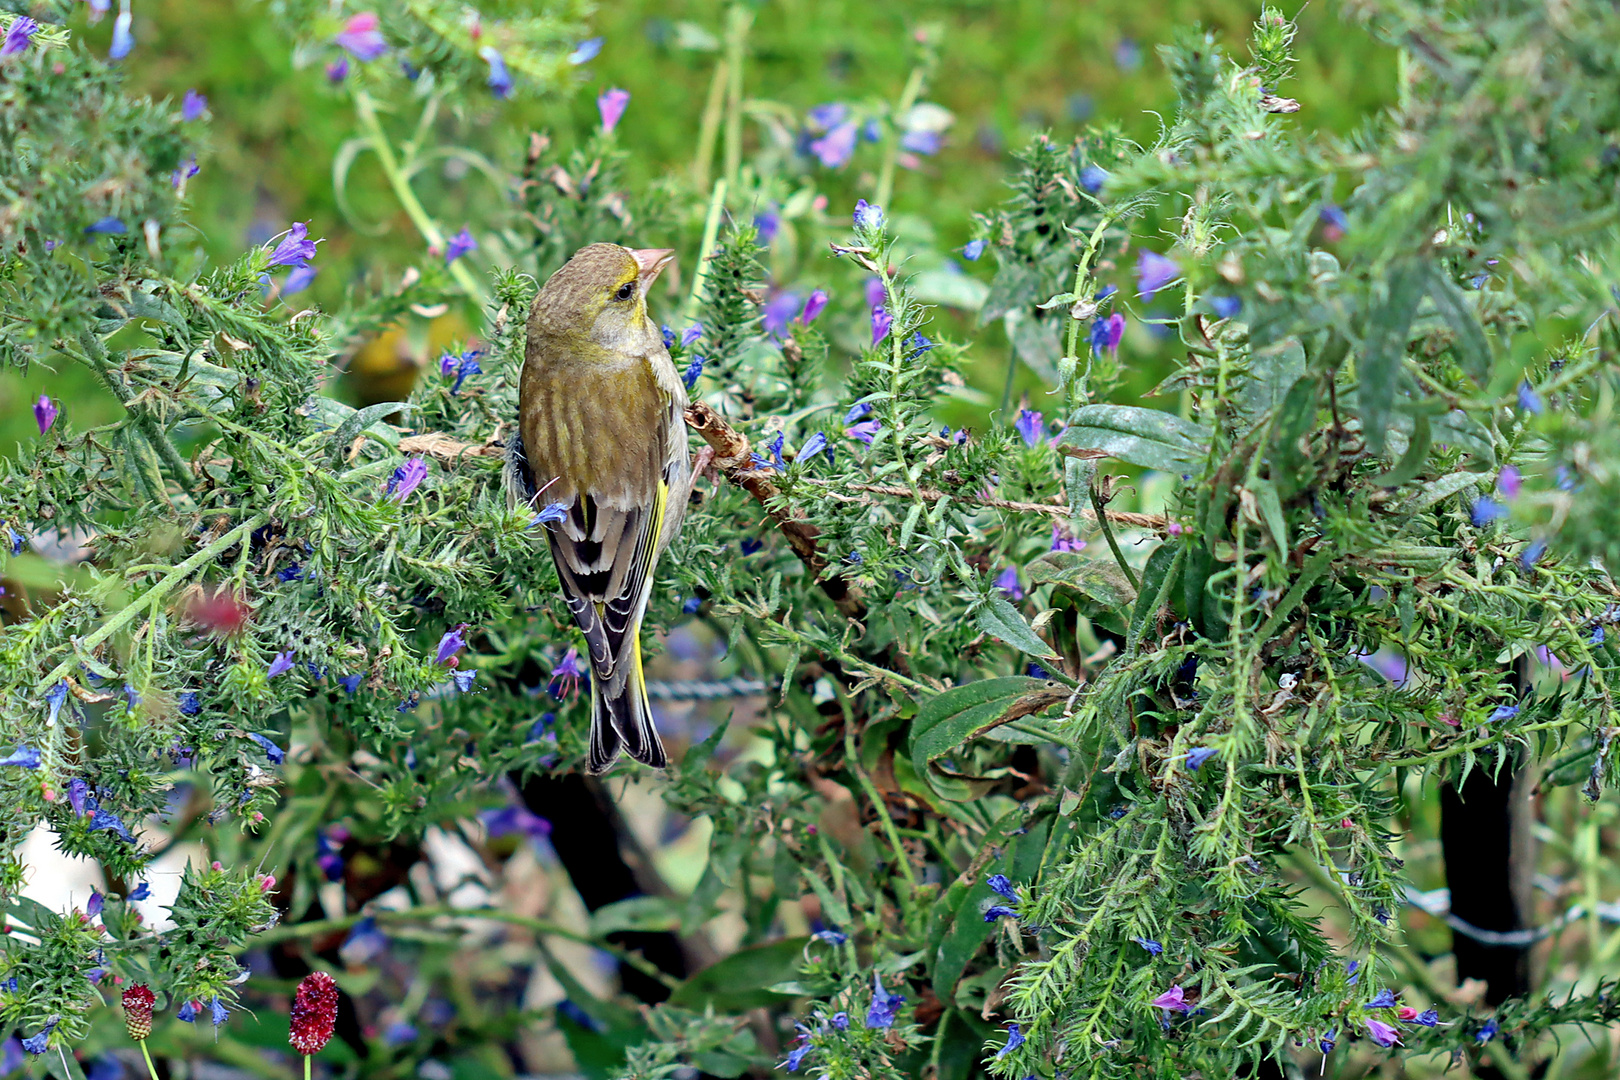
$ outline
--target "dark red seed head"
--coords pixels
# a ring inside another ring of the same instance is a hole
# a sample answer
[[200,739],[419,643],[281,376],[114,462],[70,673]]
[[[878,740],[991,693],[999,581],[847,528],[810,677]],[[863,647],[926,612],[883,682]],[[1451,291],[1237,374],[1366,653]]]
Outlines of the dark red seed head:
[[155,997],[150,988],[144,984],[132,984],[122,992],[122,1003],[124,1008],[127,1031],[131,1038],[137,1041],[144,1040],[152,1031]]
[[315,972],[305,977],[297,987],[291,1008],[289,1040],[294,1049],[306,1056],[319,1052],[331,1038],[334,1030],[338,1000],[338,988],[332,977],[324,972]]

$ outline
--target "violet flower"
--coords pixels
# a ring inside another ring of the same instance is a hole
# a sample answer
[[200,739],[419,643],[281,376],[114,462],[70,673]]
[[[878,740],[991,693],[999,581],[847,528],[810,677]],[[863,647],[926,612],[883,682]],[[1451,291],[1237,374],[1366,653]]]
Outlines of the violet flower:
[[24,745],[18,745],[11,753],[0,759],[0,766],[17,766],[28,769],[36,769],[40,767],[42,757],[40,749]]
[[1019,898],[1008,877],[1002,874],[993,874],[986,879],[985,883],[995,893],[1009,900],[1017,901]]
[[1366,1008],[1396,1008],[1398,1004],[1394,991],[1384,987],[1367,1003]]
[[109,51],[109,58],[116,60],[125,58],[133,49],[136,43],[132,30],[132,11],[125,7],[115,20]]
[[267,265],[272,268],[284,266],[301,267],[317,254],[316,242],[308,239],[308,231],[306,223],[294,222],[283,235],[280,241],[270,254]]
[[796,458],[797,463],[807,461],[819,453],[826,453],[831,464],[832,451],[825,434],[821,432],[816,432],[802,445]]
[[604,40],[601,36],[582,41],[568,56],[568,61],[571,65],[578,66],[586,63],[595,58],[600,53]]
[[1024,409],[1019,414],[1014,425],[1021,436],[1027,447],[1033,448],[1039,446],[1044,429],[1044,418],[1040,412]]
[[385,53],[388,47],[378,28],[379,20],[375,12],[363,12],[348,18],[344,28],[334,39],[335,43],[359,61],[368,62],[376,59]]
[[445,251],[445,259],[447,266],[465,255],[478,249],[479,245],[468,229],[464,226],[458,233],[447,240]]
[[285,762],[286,752],[270,739],[258,733],[248,733],[247,737],[265,751],[268,759],[272,764],[279,765]]
[[767,302],[764,308],[762,324],[766,332],[779,339],[786,336],[789,325],[800,305],[798,293],[788,291],[781,291],[774,294]]
[[489,73],[486,83],[496,98],[504,99],[509,96],[514,84],[508,69],[500,52],[492,46],[486,45],[479,50],[479,55],[488,65]]
[[1157,957],[1163,954],[1163,946],[1158,942],[1154,940],[1139,936],[1134,936],[1130,939],[1140,946],[1152,956]]
[[53,425],[59,413],[58,407],[48,395],[42,393],[33,406],[33,411],[40,434],[45,434]]
[[1145,302],[1151,300],[1156,293],[1180,276],[1181,270],[1178,264],[1172,259],[1146,249],[1140,249],[1137,266],[1138,298]]
[[295,665],[290,651],[283,651],[277,653],[269,665],[266,672],[267,678],[274,678],[291,670]]
[[798,319],[802,324],[807,326],[813,322],[826,307],[829,297],[825,290],[818,288],[812,292],[806,301]]
[[39,24],[34,20],[26,16],[20,16],[12,22],[5,36],[3,45],[0,45],[0,56],[11,56],[25,51],[29,46],[32,37],[39,28]]
[[872,346],[877,346],[889,335],[892,325],[892,318],[887,312],[883,305],[878,305],[871,310],[871,320]]
[[866,1028],[887,1029],[891,1027],[906,999],[900,995],[890,993],[884,988],[880,976],[874,972],[873,979],[873,998],[865,1022]]
[[1080,171],[1079,180],[1082,188],[1090,194],[1096,195],[1103,189],[1109,177],[1109,173],[1095,164],[1089,164]]
[[1527,380],[1520,383],[1518,391],[1518,403],[1520,408],[1529,413],[1537,415],[1542,414],[1544,407],[1542,400]]
[[1195,771],[1212,758],[1218,754],[1218,749],[1207,747],[1196,747],[1189,750],[1186,755],[1186,760],[1189,768]]
[[1400,1032],[1392,1026],[1379,1020],[1368,1018],[1364,1022],[1373,1041],[1383,1047],[1391,1047],[1400,1043]]
[[289,273],[283,283],[281,293],[283,297],[294,295],[307,289],[319,271],[316,267],[307,264],[294,267]]
[[428,474],[428,468],[423,458],[418,455],[410,458],[400,467],[393,472],[388,482],[385,493],[400,504],[421,484]]
[[207,98],[193,88],[187,90],[184,96],[182,106],[182,117],[184,121],[189,122],[194,121],[202,117],[208,106]]
[[695,322],[683,331],[680,337],[680,343],[683,348],[689,347],[701,338],[704,333],[704,328],[701,322]]
[[562,698],[563,694],[559,690],[559,683],[562,690],[577,692],[580,682],[587,674],[586,669],[582,666],[577,648],[571,646],[551,672],[554,682],[550,691],[554,697]]
[[987,241],[981,238],[972,240],[961,249],[964,259],[970,262],[977,261],[982,255],[987,246]]
[[1021,1031],[1020,1026],[1017,1022],[1007,1022],[1007,1041],[995,1056],[999,1060],[1025,1043],[1026,1040]]
[[597,102],[603,133],[612,134],[626,110],[631,97],[628,91],[618,88],[610,88],[599,95]]
[[349,64],[346,56],[339,56],[336,60],[328,64],[325,69],[325,74],[329,81],[335,84],[340,83],[345,79],[349,71]]
[[463,623],[446,631],[438,644],[435,662],[441,665],[447,664],[462,649],[466,647],[466,642],[463,632],[468,628],[469,624]]
[[856,228],[862,230],[876,230],[882,228],[885,221],[884,212],[880,206],[870,204],[864,199],[859,199],[853,214],[853,221]]
[[845,436],[855,439],[866,445],[870,446],[882,428],[881,422],[874,419],[860,422],[845,429]]
[[1520,495],[1522,488],[1522,479],[1519,469],[1511,464],[1504,467],[1499,475],[1496,486],[1498,492],[1509,502],[1513,501]]
[[810,149],[823,166],[834,169],[842,168],[850,162],[857,144],[858,130],[854,123],[844,123],[835,127],[820,138],[811,142]]
[[1184,989],[1179,985],[1174,985],[1149,1003],[1153,1006],[1165,1010],[1166,1013],[1173,1012],[1185,1014],[1191,1011],[1192,1005],[1186,1002]]
[[1008,566],[996,577],[994,584],[1009,600],[1016,601],[1022,600],[1025,594],[1019,584],[1018,573],[1016,567]]

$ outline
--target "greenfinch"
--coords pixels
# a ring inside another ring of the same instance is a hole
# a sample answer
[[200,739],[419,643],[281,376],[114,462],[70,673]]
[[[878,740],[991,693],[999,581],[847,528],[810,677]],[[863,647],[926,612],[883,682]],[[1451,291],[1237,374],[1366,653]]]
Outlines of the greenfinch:
[[551,276],[534,300],[527,324],[526,353],[519,390],[518,430],[508,451],[508,490],[532,508],[547,507],[548,540],[565,600],[586,643],[591,674],[592,706],[588,767],[593,775],[607,771],[622,751],[654,769],[666,766],[666,755],[651,718],[638,637],[658,559],[680,527],[690,490],[690,464],[683,419],[688,396],[645,302],[648,290],[675,253],[666,249],[633,250],[606,242],[585,246]]

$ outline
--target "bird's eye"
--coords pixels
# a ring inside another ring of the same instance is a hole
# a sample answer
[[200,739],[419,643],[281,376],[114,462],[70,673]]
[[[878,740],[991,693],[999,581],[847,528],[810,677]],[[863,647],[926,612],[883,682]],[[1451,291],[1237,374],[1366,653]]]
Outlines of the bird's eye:
[[634,295],[635,289],[635,282],[628,282],[618,287],[620,288],[614,293],[615,299],[622,301],[630,299]]

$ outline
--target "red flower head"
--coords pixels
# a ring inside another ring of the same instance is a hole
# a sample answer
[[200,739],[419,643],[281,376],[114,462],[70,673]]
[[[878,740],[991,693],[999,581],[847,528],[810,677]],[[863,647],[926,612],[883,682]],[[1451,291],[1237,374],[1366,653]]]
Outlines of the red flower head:
[[338,989],[332,977],[324,972],[314,972],[303,979],[297,987],[291,1008],[289,1040],[294,1049],[306,1057],[319,1052],[333,1035],[338,1001]]
[[133,984],[122,992],[122,1003],[124,1008],[127,1031],[131,1038],[137,1041],[144,1040],[152,1031],[155,997],[150,988],[144,984]]

